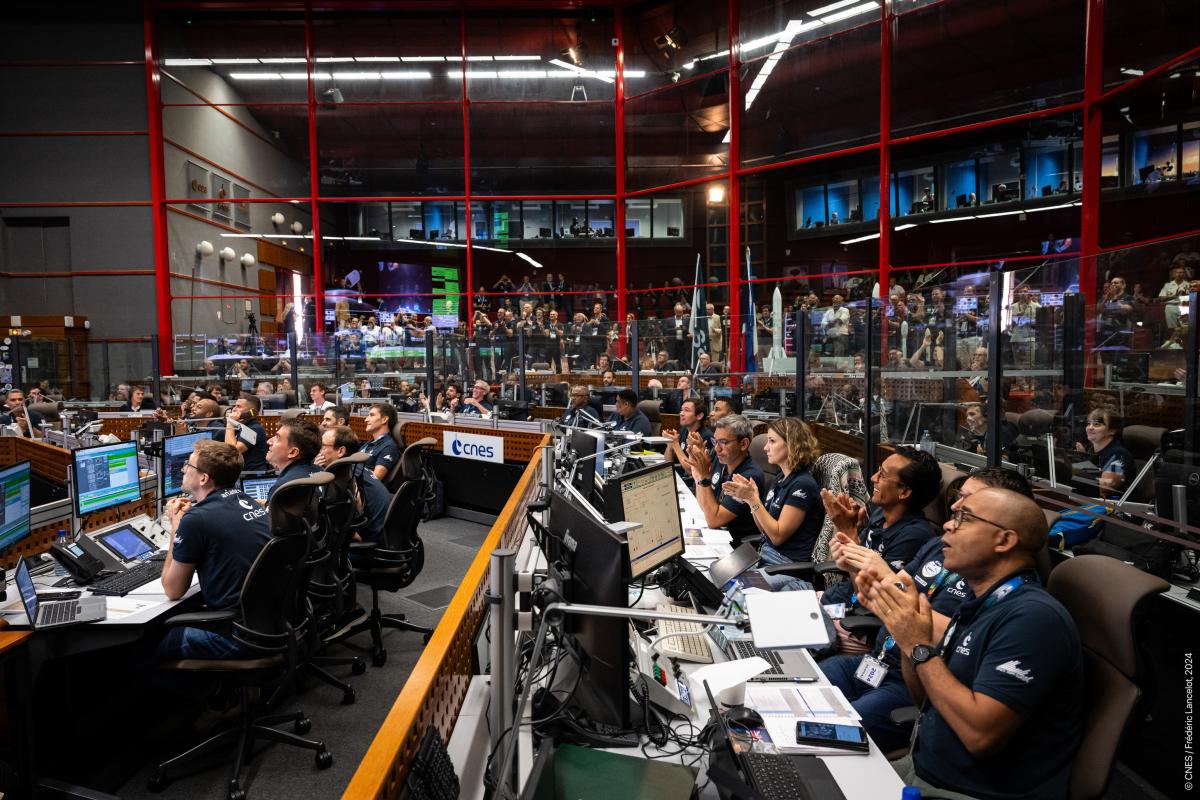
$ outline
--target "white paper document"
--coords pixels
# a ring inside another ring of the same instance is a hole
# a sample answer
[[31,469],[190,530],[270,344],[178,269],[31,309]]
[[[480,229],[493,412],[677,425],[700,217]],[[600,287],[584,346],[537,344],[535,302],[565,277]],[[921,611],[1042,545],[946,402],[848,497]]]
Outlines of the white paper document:
[[836,718],[862,719],[837,687],[828,685],[805,686],[753,683],[748,685],[746,695],[746,705],[756,710],[766,718],[770,716],[787,716],[796,719],[815,719],[826,721]]
[[745,598],[755,644],[759,649],[812,647],[829,645],[829,638],[815,590],[747,594]]
[[764,726],[771,740],[780,751],[809,755],[863,755],[851,750],[802,744],[798,744],[795,737],[797,722],[801,720],[856,726],[861,724],[854,719],[825,717],[818,719],[808,719],[778,715],[776,716],[764,716]]

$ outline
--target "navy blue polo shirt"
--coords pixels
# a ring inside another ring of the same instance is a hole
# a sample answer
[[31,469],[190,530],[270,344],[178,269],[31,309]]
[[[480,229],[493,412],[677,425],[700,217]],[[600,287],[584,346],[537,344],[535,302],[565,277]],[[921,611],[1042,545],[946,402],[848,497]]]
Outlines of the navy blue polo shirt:
[[[266,472],[272,469],[266,459],[268,437],[263,427],[257,418],[252,417],[249,421],[242,423],[243,428],[239,428],[237,434],[237,441],[242,442],[247,448],[243,455],[245,471],[260,472]],[[248,435],[247,429],[253,432],[253,436]],[[253,444],[250,439],[254,439]]]
[[568,426],[590,428],[595,426],[594,415],[594,410],[585,405],[581,408],[568,407],[560,418],[561,423]]
[[612,420],[616,422],[613,431],[628,431],[646,436],[651,435],[651,424],[647,416],[639,409],[635,409],[634,414],[627,419],[623,417],[618,413],[614,413]]
[[363,504],[362,512],[366,520],[363,527],[357,530],[363,541],[385,544],[384,525],[387,510],[392,500],[392,496],[382,482],[368,470],[364,470],[359,477],[358,485]]
[[385,434],[362,445],[360,451],[368,454],[370,458],[366,463],[367,470],[371,470],[380,465],[386,467],[389,472],[400,461],[400,452],[399,447],[394,438],[389,434]]
[[238,607],[242,587],[250,567],[271,535],[267,509],[235,487],[213,492],[183,514],[175,534],[172,555],[179,563],[196,566],[203,601],[212,610]]
[[818,485],[808,470],[794,470],[785,476],[781,475],[763,499],[763,503],[770,515],[778,521],[785,506],[792,506],[805,512],[805,517],[800,527],[782,544],[772,546],[781,554],[794,561],[809,561],[824,523],[825,512]]
[[[921,546],[937,535],[936,526],[921,514],[907,512],[891,526],[885,526],[883,508],[874,508],[871,513],[867,524],[859,533],[860,542],[865,546],[879,553],[893,570],[899,570],[914,557]],[[827,604],[848,603],[855,590],[852,582],[845,581],[830,587],[822,597],[822,602]]]
[[[722,489],[723,484],[731,479],[731,474],[726,466],[718,463],[719,470],[712,475],[713,489],[720,505],[737,516],[724,527],[731,535],[735,545],[745,538],[759,533],[757,526],[753,520],[749,505],[729,496],[724,495]],[[758,488],[759,496],[763,495],[765,487],[765,477],[748,454],[732,472],[754,481]]]
[[[701,428],[698,433],[702,439],[709,457],[715,461],[715,447],[712,440],[713,434],[712,430],[708,428]],[[676,471],[683,479],[686,486],[694,492],[694,480],[689,472],[685,471],[680,464],[676,464]],[[681,450],[686,454],[688,445],[689,428],[680,428],[678,432],[678,444]]]
[[1095,461],[1101,473],[1110,472],[1115,473],[1123,477],[1120,489],[1127,487],[1129,481],[1136,473],[1134,458],[1128,449],[1118,440],[1114,438],[1110,443],[1096,454]]
[[310,462],[305,462],[298,460],[290,463],[278,476],[275,482],[272,486],[268,494],[268,503],[278,488],[288,482],[296,479],[308,477],[315,473],[323,471],[322,468]]
[[[29,434],[24,419],[15,419],[11,413],[0,414],[0,424],[4,425],[13,424],[19,424],[24,436]],[[35,433],[39,431],[40,426],[44,421],[43,416],[38,412],[30,410],[26,406],[25,411]]]
[[[944,568],[942,538],[937,536],[921,547],[914,558],[902,568],[913,579],[918,591],[926,595],[934,611],[948,617],[952,616],[964,602],[974,597],[966,582],[958,574]],[[883,661],[891,667],[900,669],[900,654],[897,648],[893,647],[884,651]],[[875,640],[882,645],[889,635],[886,629],[881,629]]]
[[923,779],[939,787],[981,798],[1031,798],[1047,800],[1066,798],[1071,767],[1082,732],[1084,674],[1078,630],[1068,613],[1037,581],[1035,572],[1017,573],[1026,581],[995,603],[988,597],[1015,575],[1002,579],[986,595],[963,602],[942,644],[942,657],[954,677],[973,691],[987,695],[1021,715],[1023,723],[1000,750],[983,757],[971,756],[935,706],[926,702],[913,751],[914,770]]
[[[464,415],[482,416],[480,410],[474,405],[462,403],[460,406],[459,414]],[[481,401],[481,404],[485,409],[487,413],[491,413],[494,407],[489,403],[485,401]]]

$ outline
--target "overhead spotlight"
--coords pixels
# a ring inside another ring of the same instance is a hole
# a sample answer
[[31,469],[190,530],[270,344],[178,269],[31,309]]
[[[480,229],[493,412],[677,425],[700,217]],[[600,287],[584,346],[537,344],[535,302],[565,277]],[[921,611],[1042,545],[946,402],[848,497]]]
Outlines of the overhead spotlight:
[[294,221],[291,226],[291,230],[296,234],[301,234],[304,229],[304,225],[299,221]]
[[715,184],[708,187],[707,198],[709,203],[714,205],[724,203],[726,198],[726,190],[724,184]]
[[219,257],[221,261],[232,261],[236,257],[236,253],[232,248],[227,246],[219,252]]
[[256,258],[252,253],[246,253],[241,256],[240,263],[245,267],[252,267],[256,262]]
[[670,80],[673,84],[678,82],[681,76],[678,71],[671,71],[667,73]]
[[195,248],[198,256],[205,257],[212,255],[214,248],[211,242],[205,240],[198,243]]
[[560,51],[560,58],[578,67],[582,67],[586,53],[586,46],[582,43],[577,43]]
[[665,52],[676,51],[680,50],[687,42],[687,36],[685,31],[678,26],[675,26],[666,33],[655,38],[654,41],[657,47]]
[[280,212],[276,212],[271,216],[271,220],[273,224],[277,226],[283,224],[285,220],[284,215]]
[[344,97],[339,88],[335,87],[323,90],[318,93],[318,101],[323,104],[328,105],[336,105],[344,102]]

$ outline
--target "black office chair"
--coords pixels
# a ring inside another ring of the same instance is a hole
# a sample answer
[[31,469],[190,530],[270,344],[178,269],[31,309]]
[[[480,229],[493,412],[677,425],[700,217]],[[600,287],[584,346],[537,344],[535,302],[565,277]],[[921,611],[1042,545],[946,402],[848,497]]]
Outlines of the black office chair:
[[[166,622],[168,627],[191,626],[224,633],[239,644],[243,653],[228,659],[187,659],[159,664],[160,669],[213,677],[238,688],[240,724],[215,735],[183,753],[159,764],[148,783],[148,790],[159,793],[172,781],[171,773],[222,746],[237,743],[227,797],[231,800],[244,800],[246,794],[242,784],[242,767],[254,750],[255,740],[272,741],[314,750],[317,769],[327,769],[334,759],[322,741],[303,738],[312,724],[301,710],[283,713],[266,713],[280,702],[305,659],[311,616],[306,598],[308,563],[312,542],[312,522],[318,488],[332,481],[334,476],[320,472],[312,477],[294,480],[276,490],[269,505],[273,535],[252,564],[241,590],[240,608],[177,615]],[[274,726],[292,722],[294,733],[280,730]],[[260,689],[260,700],[251,701],[252,688]]]
[[409,445],[403,449],[401,457],[384,478],[383,483],[390,492],[395,493],[404,482],[410,480],[419,480],[424,477],[422,472],[424,452],[427,447],[436,446],[437,440],[431,437],[425,437]]
[[387,653],[383,646],[382,633],[384,627],[423,633],[426,643],[433,630],[408,621],[403,614],[384,615],[379,606],[379,591],[396,592],[412,583],[423,568],[424,550],[417,528],[421,520],[421,499],[423,495],[423,479],[405,480],[393,497],[384,519],[384,543],[358,542],[350,545],[350,552],[356,556],[358,562],[353,569],[356,581],[370,587],[372,592],[372,607],[368,619],[351,626],[335,638],[342,640],[366,630],[370,630],[372,641],[372,661],[376,667],[386,663]]
[[[348,560],[348,549],[354,528],[355,508],[354,473],[370,459],[366,453],[358,452],[330,464],[325,471],[334,477],[321,494],[318,510],[320,524],[308,562],[310,570],[307,595],[313,611],[314,652],[321,653],[331,637],[347,625],[365,620],[365,611],[358,609],[355,602],[356,584]],[[331,675],[325,667],[350,666],[353,675],[362,675],[366,669],[366,661],[358,656],[332,656],[321,654],[312,657],[303,667],[303,672],[343,691],[343,704],[352,704],[356,698],[355,688]]]

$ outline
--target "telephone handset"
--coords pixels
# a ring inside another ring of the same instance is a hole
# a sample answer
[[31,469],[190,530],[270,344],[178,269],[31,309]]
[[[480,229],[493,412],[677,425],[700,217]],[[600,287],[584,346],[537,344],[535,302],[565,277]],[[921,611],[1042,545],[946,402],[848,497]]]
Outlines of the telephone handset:
[[65,567],[78,584],[89,584],[104,568],[104,564],[98,558],[84,550],[78,543],[63,544],[56,542],[51,546],[50,554]]

